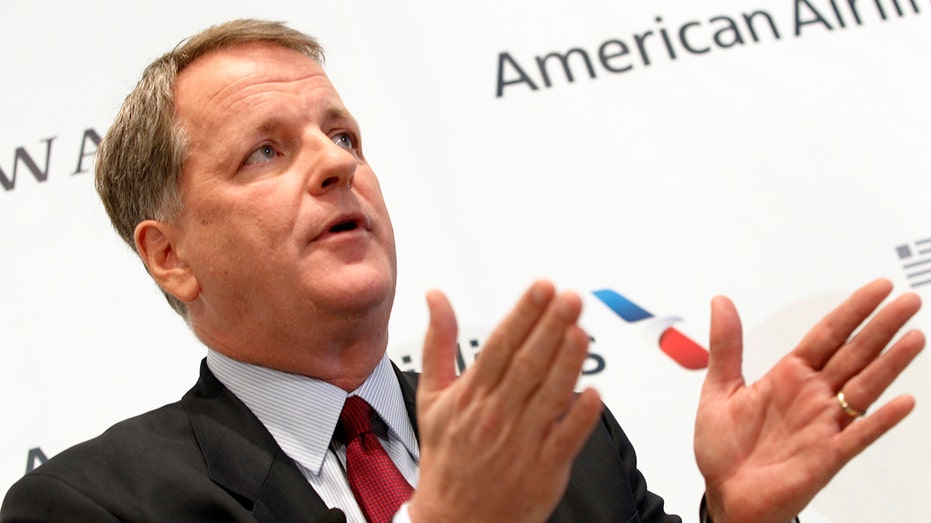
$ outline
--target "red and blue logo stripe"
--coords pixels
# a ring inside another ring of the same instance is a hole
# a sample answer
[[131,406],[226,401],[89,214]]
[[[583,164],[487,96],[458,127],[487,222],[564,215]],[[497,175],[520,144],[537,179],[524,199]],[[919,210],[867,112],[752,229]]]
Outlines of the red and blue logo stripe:
[[[686,369],[695,370],[706,368],[708,364],[708,352],[705,348],[674,327],[667,324],[661,330],[657,342],[660,349],[677,363]],[[655,317],[654,315],[617,292],[610,289],[594,290],[593,294],[617,315],[627,323],[635,323],[645,321]],[[666,323],[678,322],[678,318],[666,318]]]

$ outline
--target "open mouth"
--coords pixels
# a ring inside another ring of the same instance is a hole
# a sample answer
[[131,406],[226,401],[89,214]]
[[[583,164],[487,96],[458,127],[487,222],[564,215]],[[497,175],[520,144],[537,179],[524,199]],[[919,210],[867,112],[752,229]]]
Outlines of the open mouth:
[[341,222],[336,224],[329,229],[328,232],[333,233],[337,233],[349,231],[357,229],[359,225],[356,221],[352,220]]

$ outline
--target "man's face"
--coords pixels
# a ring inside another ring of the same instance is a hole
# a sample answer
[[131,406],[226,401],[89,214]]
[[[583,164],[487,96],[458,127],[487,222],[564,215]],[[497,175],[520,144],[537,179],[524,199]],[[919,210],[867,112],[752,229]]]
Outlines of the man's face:
[[190,307],[196,332],[210,345],[238,357],[241,344],[270,345],[300,342],[301,333],[335,322],[366,319],[385,329],[395,290],[396,258],[392,227],[376,177],[362,154],[360,131],[319,64],[293,50],[266,44],[247,44],[208,54],[196,60],[180,73],[176,85],[176,118],[189,143],[180,183],[184,211],[174,225],[174,252],[195,274],[200,293]]

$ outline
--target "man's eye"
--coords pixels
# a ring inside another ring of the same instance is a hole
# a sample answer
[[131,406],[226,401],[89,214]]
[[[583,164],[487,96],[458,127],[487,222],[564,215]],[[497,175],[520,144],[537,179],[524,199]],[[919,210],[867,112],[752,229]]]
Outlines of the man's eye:
[[255,164],[267,162],[276,157],[278,152],[274,146],[267,144],[261,146],[251,153],[246,159],[245,164]]
[[354,138],[350,134],[346,133],[341,133],[333,136],[332,140],[338,145],[346,149],[351,150],[355,149],[356,145]]

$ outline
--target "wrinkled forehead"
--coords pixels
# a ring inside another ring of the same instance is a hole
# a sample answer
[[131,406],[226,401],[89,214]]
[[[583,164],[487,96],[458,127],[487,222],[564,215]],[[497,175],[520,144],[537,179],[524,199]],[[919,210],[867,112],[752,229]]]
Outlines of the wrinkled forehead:
[[309,57],[295,50],[268,43],[245,43],[211,52],[199,57],[179,72],[175,87],[175,115],[190,124],[190,117],[218,116],[217,111],[222,113],[233,109],[236,103],[262,93],[272,91],[312,94],[316,97],[325,98],[329,104],[343,105],[320,64]]

